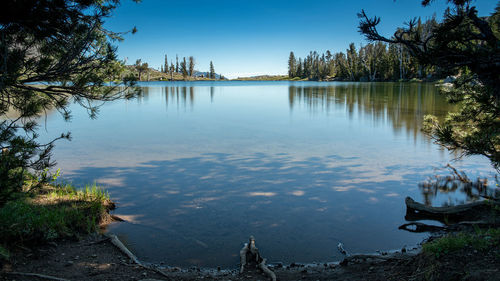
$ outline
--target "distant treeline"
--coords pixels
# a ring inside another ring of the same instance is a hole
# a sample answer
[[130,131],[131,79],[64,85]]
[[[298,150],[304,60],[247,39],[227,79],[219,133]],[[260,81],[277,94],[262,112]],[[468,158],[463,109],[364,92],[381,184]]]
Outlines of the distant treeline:
[[[288,64],[288,73],[290,78],[316,80],[334,80],[357,81],[392,81],[416,79],[424,80],[444,77],[448,74],[444,70],[433,67],[425,67],[419,64],[416,59],[412,56],[406,47],[400,44],[387,44],[380,42],[368,44],[357,49],[354,43],[350,44],[346,52],[332,53],[326,50],[326,53],[320,54],[315,51],[310,53],[304,58],[296,58],[293,52],[290,53]],[[435,17],[423,23],[419,19],[417,23],[419,34],[423,38],[430,36],[432,30],[437,24]]]
[[176,54],[175,65],[173,61],[169,64],[167,56],[166,54],[164,64],[162,64],[159,71],[153,68],[150,68],[148,63],[144,62],[140,59],[136,60],[135,64],[128,67],[141,82],[144,77],[147,81],[154,80],[172,80],[170,81],[179,80],[198,80],[217,79],[222,80],[227,79],[221,74],[217,74],[212,61],[210,61],[209,70],[205,72],[201,72],[195,69],[196,62],[194,56],[189,56],[188,58],[184,57],[180,61],[178,56]]
[[[196,63],[193,56],[189,56],[187,60],[184,56],[179,64],[179,58],[176,54],[175,66],[173,62],[170,62],[170,66],[169,64],[167,55],[165,55],[165,59],[164,63],[161,67],[161,72],[172,75],[175,73],[179,73],[183,75],[184,78],[188,77],[192,77],[196,74],[194,69]],[[212,61],[210,61],[209,71],[203,72],[196,71],[202,77],[213,79],[225,79],[220,75],[216,74],[215,71],[214,66]]]

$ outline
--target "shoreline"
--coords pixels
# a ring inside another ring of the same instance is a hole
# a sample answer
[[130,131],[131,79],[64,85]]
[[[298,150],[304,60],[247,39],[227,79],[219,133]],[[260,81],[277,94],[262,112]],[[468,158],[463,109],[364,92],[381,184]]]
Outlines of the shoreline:
[[[490,228],[481,232],[477,229],[459,230],[449,230],[445,236],[434,235],[423,241],[420,247],[383,252],[373,255],[367,254],[347,255],[342,261],[286,264],[276,263],[267,265],[279,280],[406,280],[500,280],[500,228]],[[247,265],[242,274],[236,267],[225,269],[221,268],[181,267],[142,262],[124,246],[115,235],[92,232],[88,235],[62,236],[58,239],[40,240],[36,246],[13,243],[10,247],[12,253],[8,259],[0,258],[0,280],[147,280],[198,280],[272,280],[253,265]],[[59,191],[57,189],[26,201],[44,205],[49,198],[46,194],[58,194],[53,201],[64,206],[65,200],[75,201],[69,194],[74,194],[85,200],[76,201],[76,206],[90,202],[100,202],[101,206],[107,206],[104,213],[96,217],[100,230],[113,221],[124,220],[109,213],[114,204],[109,197],[97,188],[80,193],[68,187]],[[407,202],[417,210],[424,208],[427,212],[442,211],[451,207],[426,207],[407,198]],[[473,203],[468,206],[494,206],[490,202],[485,204]]]
[[[92,234],[78,241],[65,240],[30,250],[23,250],[13,255],[11,264],[2,263],[2,271],[0,275],[0,280],[44,280],[32,275],[20,275],[12,272],[44,275],[66,280],[198,280],[271,280],[258,270],[248,267],[242,275],[238,269],[204,269],[196,267],[185,268],[160,266],[161,274],[154,270],[145,268],[131,262],[128,257],[116,248],[105,236],[98,234]],[[303,264],[275,265],[269,266],[276,275],[278,280],[406,280],[499,280],[500,258],[493,258],[500,253],[498,249],[476,253],[466,250],[437,258],[419,253],[405,252],[385,255],[366,255],[352,256],[347,263],[337,262],[318,264]],[[480,279],[469,279],[473,276],[480,276]],[[464,274],[465,269],[469,269],[470,274]],[[484,266],[484,262],[488,262],[488,267]]]

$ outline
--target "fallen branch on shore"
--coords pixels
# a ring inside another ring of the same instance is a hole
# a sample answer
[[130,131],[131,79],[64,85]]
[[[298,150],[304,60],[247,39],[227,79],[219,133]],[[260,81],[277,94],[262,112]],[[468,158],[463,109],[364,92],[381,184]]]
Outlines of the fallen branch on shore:
[[119,250],[130,258],[133,262],[139,266],[153,271],[165,277],[170,278],[170,276],[159,269],[152,266],[146,265],[141,262],[124,244],[120,241],[116,235],[112,234],[105,234],[106,237],[110,238],[111,243],[116,246]]
[[403,256],[390,255],[384,256],[380,255],[376,255],[358,254],[359,255],[354,255],[345,257],[340,263],[340,265],[344,265],[344,266],[351,262],[364,262],[367,260],[378,260],[382,261],[397,260],[406,258]]
[[253,236],[250,236],[249,243],[245,243],[244,247],[240,251],[240,261],[241,263],[240,274],[244,272],[245,267],[251,263],[255,263],[257,268],[261,269],[262,271],[272,279],[272,281],[276,281],[276,276],[274,272],[269,269],[266,265],[266,259],[261,257],[258,251],[258,249],[255,245],[255,240]]

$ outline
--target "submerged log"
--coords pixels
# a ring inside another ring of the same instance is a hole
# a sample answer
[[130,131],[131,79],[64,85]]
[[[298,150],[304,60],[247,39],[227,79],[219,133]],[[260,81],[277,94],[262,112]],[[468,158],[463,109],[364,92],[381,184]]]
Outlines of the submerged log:
[[245,243],[243,248],[240,251],[240,261],[241,263],[240,274],[244,272],[245,267],[252,264],[257,268],[258,268],[264,273],[270,277],[272,281],[276,281],[276,276],[274,272],[269,269],[266,265],[266,259],[261,257],[259,253],[258,249],[255,244],[255,240],[253,236],[250,236],[249,243]]
[[500,226],[500,222],[488,221],[464,221],[452,225],[444,226],[438,226],[415,222],[401,225],[398,229],[416,233],[431,232],[441,232],[458,231],[466,229],[472,227],[496,227]]
[[410,223],[404,224],[398,227],[398,229],[405,230],[411,232],[417,233],[430,232],[436,232],[447,231],[450,229],[447,227],[438,226],[425,224],[424,223],[412,222],[414,223]]

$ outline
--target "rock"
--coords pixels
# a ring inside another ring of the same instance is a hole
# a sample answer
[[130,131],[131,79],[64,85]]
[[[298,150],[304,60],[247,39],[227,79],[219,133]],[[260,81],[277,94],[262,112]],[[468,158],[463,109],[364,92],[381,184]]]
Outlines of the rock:
[[74,262],[72,261],[68,261],[63,265],[67,267],[70,266],[74,265]]
[[93,258],[97,258],[97,254],[92,254],[91,257]]

